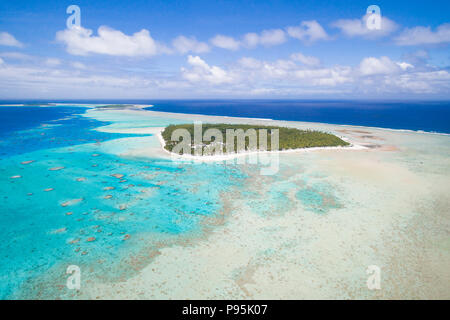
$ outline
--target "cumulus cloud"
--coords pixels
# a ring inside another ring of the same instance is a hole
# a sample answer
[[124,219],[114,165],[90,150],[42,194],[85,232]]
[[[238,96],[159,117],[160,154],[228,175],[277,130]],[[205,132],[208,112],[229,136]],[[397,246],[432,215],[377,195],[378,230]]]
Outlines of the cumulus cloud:
[[428,66],[429,55],[428,51],[421,49],[423,50],[419,50],[411,52],[406,53],[402,55],[402,59],[408,62],[417,67],[422,68],[427,68]]
[[83,63],[79,62],[73,62],[72,61],[71,66],[77,69],[83,69],[83,70],[87,68]]
[[272,62],[268,61],[261,61],[253,58],[247,57],[240,59],[238,63],[239,70],[233,70],[234,74],[240,73],[240,77],[234,77],[237,79],[246,79],[241,82],[252,83],[261,81],[274,82],[280,85],[284,83],[289,87],[295,86],[310,87],[315,87],[319,86],[332,87],[342,84],[353,82],[351,67],[341,66],[337,66],[329,68],[318,68],[320,61],[314,57],[307,57],[300,53],[290,55],[290,59],[280,59]]
[[198,53],[202,53],[209,52],[210,50],[209,45],[203,42],[199,42],[195,37],[191,37],[179,36],[173,40],[172,44],[176,51],[177,51],[182,54],[185,54],[189,52]]
[[187,61],[191,68],[189,69],[181,68],[182,76],[185,79],[191,82],[204,82],[212,84],[220,84],[229,83],[233,81],[233,79],[228,72],[221,68],[216,66],[210,66],[203,60],[198,56],[193,56],[189,55]]
[[258,33],[251,32],[246,34],[239,40],[232,37],[221,35],[217,35],[211,39],[211,43],[215,46],[221,48],[236,51],[242,47],[249,48],[254,48],[260,45],[267,47],[279,45],[285,43],[287,39],[286,34],[283,30],[279,29],[272,29],[268,30],[263,30],[262,32]]
[[251,69],[257,69],[261,68],[262,64],[259,60],[249,57],[244,57],[240,59],[238,63],[244,68]]
[[404,71],[408,70],[409,69],[413,68],[415,67],[411,64],[406,62],[397,62],[398,66]]
[[234,51],[239,49],[240,47],[240,42],[231,37],[223,35],[217,35],[209,41],[215,46],[224,49],[232,50]]
[[364,58],[361,62],[359,66],[359,70],[361,74],[365,76],[372,75],[386,75],[398,73],[403,70],[404,71],[414,67],[410,64],[405,62],[394,62],[389,58],[385,56],[380,58],[370,57]]
[[33,57],[29,55],[18,52],[1,52],[0,55],[1,57],[9,59],[20,60],[31,60],[35,57]]
[[33,98],[58,94],[57,99],[63,96],[74,97],[148,97],[156,94],[168,97],[199,97],[203,96],[234,97],[256,96],[279,97],[301,97],[305,95],[322,96],[327,95],[353,97],[386,96],[398,97],[418,94],[447,97],[450,90],[450,74],[447,70],[433,66],[418,68],[410,62],[401,61],[397,62],[388,57],[366,57],[356,66],[338,65],[330,66],[322,65],[317,58],[298,53],[294,53],[285,59],[271,60],[261,60],[245,56],[234,63],[230,62],[226,65],[213,65],[195,55],[188,55],[186,65],[179,74],[138,74],[134,72],[123,72],[120,67],[114,70],[114,65],[102,71],[97,65],[96,71],[73,62],[50,66],[45,63],[46,59],[38,58],[44,63],[37,63],[19,60],[5,63],[0,59],[0,95],[13,98],[10,87]]
[[93,31],[82,27],[76,27],[57,32],[56,36],[56,40],[65,44],[69,53],[75,55],[79,55],[84,56],[92,53],[116,56],[126,56],[130,57],[141,56],[153,56],[159,53],[168,52],[168,49],[156,42],[151,36],[149,31],[144,29],[131,35],[127,35],[118,30],[113,29],[105,26],[98,27],[97,36],[93,35]]
[[395,77],[385,77],[384,82],[385,88],[383,88],[386,92],[398,90],[402,92],[418,94],[437,94],[450,91],[450,73],[445,70],[439,70],[437,71],[432,71],[409,73],[401,74]]
[[28,98],[44,97],[47,98],[51,97],[58,98],[68,97],[72,98],[87,97],[103,97],[107,98],[113,96],[119,97],[124,96],[135,97],[141,92],[149,92],[154,86],[154,82],[141,77],[107,74],[105,71],[100,74],[96,74],[91,71],[83,73],[76,72],[72,69],[66,69],[63,63],[57,68],[47,66],[44,64],[40,65],[33,64],[28,66],[13,64],[6,64],[0,68],[0,95],[6,97],[17,98],[17,95]]
[[256,33],[249,33],[245,34],[242,41],[246,47],[253,48],[257,46],[260,42],[260,38],[258,34]]
[[381,21],[381,29],[371,29],[367,28],[367,20],[371,14],[367,14],[360,19],[341,19],[336,21],[331,25],[334,27],[340,29],[341,32],[347,36],[352,37],[357,37],[359,36],[369,38],[373,38],[386,36],[390,34],[398,28],[397,24],[391,20],[386,17],[382,16]]
[[420,26],[412,28],[406,28],[395,40],[398,45],[408,46],[419,45],[428,45],[445,44],[450,43],[450,23],[441,24],[434,32],[430,27],[426,27]]
[[284,43],[286,40],[285,32],[283,30],[279,29],[276,29],[272,30],[263,30],[259,38],[259,42],[263,45],[268,46],[278,45]]
[[311,43],[320,40],[326,40],[330,38],[322,26],[315,20],[305,21],[301,22],[300,26],[293,26],[287,27],[287,33],[292,37],[302,41]]
[[286,42],[286,35],[284,31],[280,29],[274,29],[270,30],[263,30],[260,34],[254,33],[249,33],[245,34],[242,41],[245,46],[251,48],[255,47],[258,45],[268,46],[272,46],[279,45]]
[[[273,61],[260,60],[250,57],[241,58],[234,64],[230,64],[227,68],[210,65],[198,57],[191,57],[187,60],[192,69],[182,69],[183,78],[194,84],[193,90],[200,88],[203,81],[207,84],[209,92],[218,92],[234,95],[239,92],[245,95],[279,95],[288,96],[302,93],[359,95],[372,94],[392,94],[396,96],[401,93],[406,95],[415,94],[443,94],[450,89],[450,73],[445,70],[436,70],[432,68],[425,70],[417,70],[414,65],[404,61],[396,62],[387,57],[366,57],[356,66],[337,65],[330,67],[322,67],[317,58],[306,56],[300,53],[291,54],[290,59],[280,59]],[[211,71],[216,68],[216,72]]]
[[305,65],[314,67],[320,65],[320,59],[317,58],[312,56],[306,56],[301,53],[295,53],[291,55],[291,59],[295,61],[298,61],[304,64]]
[[0,45],[5,46],[19,47],[23,47],[23,44],[14,37],[14,36],[7,32],[0,32]]
[[313,85],[320,86],[331,86],[333,87],[339,84],[345,84],[343,83],[353,82],[354,80],[351,76],[352,71],[350,67],[332,67],[334,68],[311,69],[302,70],[298,70],[295,72],[295,76],[300,79],[308,79]]
[[45,64],[51,67],[57,66],[61,64],[61,61],[59,59],[55,58],[48,58],[45,60]]

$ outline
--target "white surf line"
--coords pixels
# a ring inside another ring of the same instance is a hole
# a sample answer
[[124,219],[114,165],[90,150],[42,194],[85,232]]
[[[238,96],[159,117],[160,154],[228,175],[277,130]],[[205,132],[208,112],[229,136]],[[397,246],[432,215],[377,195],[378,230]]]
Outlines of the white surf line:
[[[322,125],[340,127],[348,127],[364,129],[381,130],[385,131],[400,132],[422,134],[430,134],[450,136],[450,133],[446,133],[440,132],[430,131],[407,129],[398,129],[381,127],[365,126],[354,124],[340,124],[324,122],[318,122],[295,120],[284,120],[265,118],[254,118],[234,116],[221,116],[217,115],[197,114],[193,114],[170,112],[164,111],[144,110],[144,111],[156,113],[164,113],[172,115],[181,116],[188,116],[205,117],[226,119],[236,119],[260,121],[265,121],[284,122],[288,123],[290,122],[299,123],[303,125],[307,125],[308,124],[322,126]],[[220,120],[217,120],[217,123],[220,123]]]
[[258,154],[268,154],[291,153],[298,153],[311,152],[323,150],[366,150],[370,148],[360,145],[352,143],[349,139],[345,138],[340,138],[347,142],[351,143],[351,145],[346,147],[339,146],[335,147],[321,147],[303,148],[282,150],[272,151],[246,151],[237,153],[207,156],[181,155],[168,151],[165,147],[166,144],[164,139],[162,136],[162,131],[166,128],[161,128],[156,135],[159,141],[164,152],[168,154],[172,157],[178,160],[185,160],[208,161],[221,161],[233,159],[239,157]]

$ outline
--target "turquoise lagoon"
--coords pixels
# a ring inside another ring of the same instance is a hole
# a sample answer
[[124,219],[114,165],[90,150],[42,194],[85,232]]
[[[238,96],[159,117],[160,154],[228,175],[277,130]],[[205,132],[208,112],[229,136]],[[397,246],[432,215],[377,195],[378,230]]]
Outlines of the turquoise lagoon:
[[[77,265],[81,268],[82,285],[93,286],[97,283],[116,283],[126,281],[150,264],[163,248],[171,246],[192,246],[198,239],[205,239],[217,226],[230,221],[223,218],[240,210],[234,206],[248,209],[262,219],[276,219],[299,207],[310,215],[322,216],[343,207],[338,188],[326,177],[310,172],[314,154],[295,157],[295,161],[281,161],[278,174],[271,176],[260,176],[258,165],[209,162],[172,161],[169,157],[158,157],[156,151],[161,151],[158,140],[149,134],[134,134],[150,127],[160,127],[190,121],[183,117],[146,111],[134,112],[104,112],[76,106],[37,107],[0,107],[0,115],[9,122],[0,130],[0,193],[2,200],[0,210],[0,260],[0,299],[32,298],[53,299],[94,298],[66,288],[66,270],[69,265]],[[128,150],[147,148],[151,151],[138,157]]]
[[[240,186],[245,176],[238,167],[219,164],[209,164],[179,163],[161,159],[122,157],[105,148],[105,144],[120,146],[131,142],[127,138],[147,135],[103,133],[93,129],[110,124],[81,116],[85,108],[65,106],[48,108],[32,107],[0,107],[1,118],[10,120],[1,132],[0,189],[1,200],[0,217],[1,232],[0,237],[0,298],[70,298],[77,294],[65,288],[67,266],[73,264],[80,266],[83,281],[106,280],[110,281],[127,279],[158,254],[158,248],[201,236],[204,232],[205,224],[201,221],[223,213],[222,194]],[[133,123],[133,127],[146,126],[161,126],[176,120],[156,118],[154,122]],[[125,127],[125,122],[118,121],[114,126]]]

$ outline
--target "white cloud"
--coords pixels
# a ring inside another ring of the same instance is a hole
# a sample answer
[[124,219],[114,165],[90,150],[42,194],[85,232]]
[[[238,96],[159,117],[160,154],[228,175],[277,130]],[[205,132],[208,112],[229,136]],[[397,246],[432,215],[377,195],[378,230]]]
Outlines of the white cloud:
[[256,46],[260,44],[264,46],[274,46],[279,45],[286,42],[286,35],[284,31],[280,29],[274,29],[270,30],[263,30],[259,35],[255,33],[248,33],[244,36],[243,41],[246,46],[251,48]]
[[51,68],[44,65],[40,68],[34,64],[31,66],[24,66],[18,65],[6,64],[0,70],[0,95],[13,98],[21,97],[32,98],[40,97],[45,98],[58,97],[56,98],[104,97],[106,98],[116,94],[116,97],[127,96],[135,97],[141,91],[147,92],[153,87],[154,83],[144,78],[134,77],[127,77],[118,75],[106,74],[83,73],[75,72],[71,69],[64,69],[64,65],[61,65],[59,69]]
[[372,57],[364,58],[361,62],[359,66],[359,70],[361,74],[365,76],[369,75],[390,74],[396,73],[401,70],[400,66],[387,57],[383,56],[385,57],[378,58]]
[[291,55],[291,60],[298,61],[302,63],[307,66],[312,66],[312,67],[320,65],[320,59],[317,58],[312,56],[306,56],[301,53],[296,53]]
[[[425,71],[418,71],[412,64],[405,62],[396,62],[387,57],[368,57],[363,59],[360,64],[354,67],[342,65],[338,65],[331,67],[321,67],[315,57],[308,57],[297,53],[291,55],[289,59],[281,59],[273,61],[264,61],[249,57],[242,58],[227,68],[211,67],[203,60],[198,57],[190,57],[188,62],[193,70],[182,69],[183,78],[196,85],[192,90],[201,90],[201,81],[208,84],[208,92],[217,92],[233,95],[240,93],[244,95],[270,95],[286,96],[304,93],[315,94],[333,94],[375,96],[386,93],[394,96],[416,94],[445,94],[450,86],[450,74],[444,70],[436,71],[432,69]],[[213,77],[211,68],[218,68],[219,72]],[[223,86],[224,82],[228,86]]]
[[234,50],[232,51],[238,50],[240,46],[240,42],[236,40],[232,37],[221,35],[217,35],[209,41],[215,46],[223,49]]
[[1,57],[10,59],[21,60],[31,60],[35,57],[33,57],[29,55],[18,52],[1,52],[0,55]]
[[67,46],[67,50],[70,54],[83,56],[92,53],[116,56],[127,56],[131,57],[140,56],[152,56],[161,53],[168,52],[168,49],[156,42],[151,36],[149,30],[143,29],[130,36],[125,34],[118,30],[115,30],[105,26],[98,27],[98,36],[93,35],[91,30],[78,27],[57,32],[56,39]]
[[310,69],[302,69],[295,71],[295,77],[300,79],[304,79],[310,81],[312,85],[321,86],[335,86],[339,84],[349,83],[354,81],[351,74],[352,71],[350,67],[341,67],[337,66],[332,68]]
[[4,61],[1,57],[0,60],[0,65],[4,64]]
[[86,69],[86,67],[83,63],[79,62],[73,62],[72,61],[71,66],[77,69],[82,69],[82,70]]
[[407,53],[403,55],[403,59],[413,64],[413,65],[426,66],[429,59],[429,55],[428,51],[422,49],[416,51]]
[[259,77],[263,79],[269,79],[273,80],[278,79],[280,80],[292,78],[292,72],[296,67],[295,63],[289,60],[277,60],[273,62],[265,62],[267,61],[262,62],[262,67],[254,74],[256,75],[255,80]]
[[398,27],[396,23],[386,17],[382,16],[381,21],[381,29],[369,29],[367,26],[367,20],[370,14],[367,14],[360,19],[343,19],[335,21],[332,25],[334,27],[340,29],[341,32],[350,37],[355,37],[359,36],[369,38],[373,38],[386,36],[396,30]]
[[285,42],[286,42],[286,36],[284,31],[280,29],[274,29],[270,30],[266,30],[262,31],[260,35],[258,37],[258,43],[264,46],[270,46],[279,45]]
[[410,46],[413,45],[429,45],[450,43],[450,23],[446,23],[437,27],[436,31],[432,31],[430,27],[426,27],[420,26],[412,28],[406,28],[395,40],[398,45]]
[[191,82],[204,82],[212,84],[218,84],[229,83],[233,81],[233,79],[228,72],[221,68],[216,66],[210,66],[203,60],[198,56],[194,56],[188,55],[188,64],[192,67],[191,69],[181,68],[182,76],[185,79]]
[[399,91],[417,94],[419,93],[426,94],[436,94],[440,92],[448,92],[450,89],[450,73],[444,70],[437,71],[433,71],[410,73],[402,74],[396,77],[386,77],[383,82],[386,86],[385,91]]
[[240,59],[238,63],[243,67],[249,69],[257,69],[261,68],[262,64],[259,60],[249,57],[244,57]]
[[[280,59],[273,62],[265,61],[260,61],[249,57],[243,58],[238,61],[239,69],[233,70],[233,74],[240,74],[234,79],[242,79],[241,85],[245,85],[249,83],[256,83],[263,81],[280,86],[283,84],[289,87],[295,86],[308,87],[333,87],[342,84],[353,82],[351,67],[339,66],[328,68],[318,68],[320,61],[314,57],[307,57],[299,53],[291,55],[289,60]],[[308,62],[309,65],[304,64],[301,60]],[[302,65],[296,64],[301,61]]]
[[12,35],[7,32],[0,32],[0,45],[6,46],[19,47],[23,47],[23,44],[19,41]]
[[301,22],[300,26],[295,26],[287,27],[287,33],[292,37],[302,41],[311,43],[320,40],[325,40],[330,39],[328,35],[321,25],[315,20],[305,21]]
[[57,66],[61,64],[61,61],[59,59],[55,58],[47,58],[45,62],[45,64],[51,67]]
[[211,51],[207,43],[197,41],[196,37],[192,37],[178,36],[178,37],[174,39],[172,43],[174,48],[180,53],[185,54],[189,52],[198,53],[203,53]]
[[161,96],[166,97],[246,97],[250,96],[273,97],[323,97],[327,95],[331,97],[410,97],[414,95],[421,95],[433,97],[447,97],[450,90],[450,75],[447,70],[432,66],[419,68],[408,62],[397,62],[387,57],[367,57],[355,66],[337,65],[328,67],[317,63],[318,58],[306,56],[301,53],[294,53],[288,58],[269,61],[246,57],[225,65],[211,65],[198,56],[193,55],[187,56],[187,64],[179,74],[163,74],[123,72],[121,67],[109,66],[102,70],[98,65],[95,70],[80,65],[76,67],[75,62],[64,63],[54,66],[48,66],[43,58],[38,58],[42,63],[22,64],[29,62],[21,60],[5,63],[0,59],[0,96],[11,98],[23,93],[26,98],[40,97],[55,98],[100,97],[117,98]]
[[283,30],[279,29],[271,29],[269,30],[263,30],[260,34],[256,33],[248,33],[244,35],[240,41],[232,37],[221,35],[217,35],[210,41],[214,46],[234,51],[239,49],[242,47],[250,48],[254,48],[259,45],[266,46],[266,47],[279,45],[287,41],[286,34]]
[[[331,95],[375,97],[386,96],[397,97],[401,96],[408,97],[412,95],[434,95],[447,96],[450,89],[450,73],[446,70],[436,70],[437,67],[430,66],[427,70],[423,68],[419,70],[412,64],[403,61],[397,62],[388,57],[369,57],[362,59],[359,65],[354,66],[338,65],[327,67],[319,66],[317,58],[297,53],[291,55],[289,59],[281,59],[273,61],[264,61],[249,57],[242,58],[235,63],[221,70],[231,78],[226,87],[222,85],[214,87],[222,93],[227,92],[231,95],[241,94],[246,95],[253,95],[288,96],[306,94],[318,95],[322,96],[327,94]],[[205,68],[209,67],[202,59],[200,63]],[[304,63],[309,61],[309,65]]]
[[242,41],[246,47],[252,48],[256,47],[259,43],[260,39],[259,35],[256,33],[249,33],[245,34]]
[[411,64],[404,62],[397,62],[398,66],[404,71],[408,70],[409,69],[413,68],[415,67]]
[[414,68],[412,64],[405,62],[394,62],[389,58],[385,56],[379,58],[371,57],[364,58],[361,62],[359,66],[359,71],[363,76],[382,75],[388,75],[395,74],[399,73],[403,71],[407,71]]

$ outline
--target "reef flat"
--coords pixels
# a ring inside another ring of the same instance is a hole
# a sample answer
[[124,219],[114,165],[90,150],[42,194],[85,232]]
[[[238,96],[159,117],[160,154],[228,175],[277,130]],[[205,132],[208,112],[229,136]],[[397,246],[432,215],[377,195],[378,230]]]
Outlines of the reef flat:
[[[0,161],[2,208],[1,225],[5,226],[0,237],[0,256],[4,262],[0,268],[2,298],[95,299],[235,299],[336,299],[386,299],[449,298],[450,261],[449,224],[450,138],[446,135],[351,126],[165,113],[139,109],[89,108],[82,115],[62,114],[57,116],[71,120],[47,121],[58,126],[41,125],[15,133],[8,139],[2,139],[5,152]],[[161,146],[158,134],[169,125],[186,124],[186,119],[211,124],[230,124],[283,127],[328,132],[363,148],[318,149],[308,148],[303,152],[279,153],[279,169],[274,175],[264,176],[259,173],[261,163],[241,162],[201,162],[188,159],[173,159]],[[82,276],[81,290],[75,291],[66,287],[68,265],[79,265]],[[368,290],[366,269],[372,265],[380,266],[381,274],[381,290]],[[17,141],[23,141],[21,150]]]

